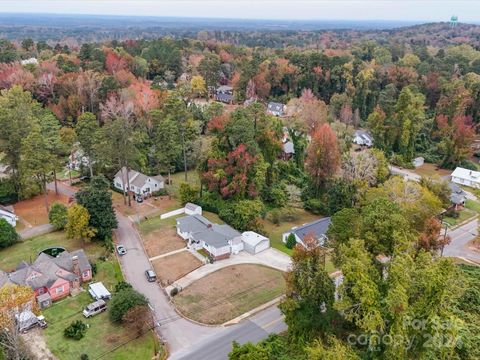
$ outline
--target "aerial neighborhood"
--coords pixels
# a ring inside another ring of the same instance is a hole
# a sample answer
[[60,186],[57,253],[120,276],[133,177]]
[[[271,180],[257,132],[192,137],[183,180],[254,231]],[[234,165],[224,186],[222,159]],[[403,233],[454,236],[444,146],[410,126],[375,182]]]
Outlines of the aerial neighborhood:
[[8,18],[0,8],[0,359],[147,359],[197,360],[293,359],[480,359],[480,242],[478,235],[480,200],[480,26],[458,22],[458,17],[427,24],[323,27],[316,23],[211,20],[208,24],[195,18],[183,18],[180,25],[168,18],[19,15]]

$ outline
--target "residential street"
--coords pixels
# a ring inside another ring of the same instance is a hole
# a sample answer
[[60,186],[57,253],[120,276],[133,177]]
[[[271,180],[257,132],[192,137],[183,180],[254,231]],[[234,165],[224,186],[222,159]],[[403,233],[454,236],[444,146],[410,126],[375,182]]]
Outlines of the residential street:
[[455,257],[460,257],[465,258],[472,261],[480,263],[480,253],[467,248],[467,244],[476,237],[478,236],[478,218],[468,223],[453,230],[448,232],[448,234],[451,238],[451,243],[445,247],[443,252],[444,256]]
[[236,341],[242,344],[248,342],[257,342],[265,338],[271,333],[278,333],[286,330],[287,328],[282,315],[277,307],[271,307],[247,319],[236,325],[226,328],[217,334],[208,338],[189,348],[178,352],[172,355],[169,360],[197,360],[201,359],[216,360],[223,360],[227,359],[227,355],[231,350],[231,342]]
[[[218,326],[214,327],[201,325],[188,321],[176,313],[167,296],[157,283],[151,283],[146,280],[145,271],[151,267],[143,248],[140,236],[134,227],[130,219],[117,211],[118,227],[116,231],[118,242],[127,248],[127,254],[120,258],[120,263],[126,280],[138,291],[146,296],[153,310],[158,325],[157,329],[167,343],[172,359],[200,359],[225,360],[231,349],[231,344],[233,340],[243,343],[249,341],[256,342],[264,338],[270,333],[283,331],[287,329],[280,311],[274,306],[266,309],[236,325],[225,327]],[[74,196],[76,189],[58,181],[58,188],[61,195]],[[49,183],[48,188],[54,191],[54,183]],[[279,259],[280,263],[284,260]]]

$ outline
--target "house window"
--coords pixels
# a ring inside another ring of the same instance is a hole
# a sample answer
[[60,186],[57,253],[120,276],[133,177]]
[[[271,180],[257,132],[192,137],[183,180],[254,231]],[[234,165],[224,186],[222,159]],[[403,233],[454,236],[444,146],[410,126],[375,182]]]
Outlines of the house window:
[[82,273],[82,277],[85,278],[87,278],[89,275],[89,271],[86,271]]
[[157,187],[157,184],[155,182],[154,186]]
[[58,287],[55,289],[56,294],[59,294],[64,292],[64,287],[62,286]]
[[122,188],[122,186],[119,182],[115,182],[117,183],[115,184],[117,188]]

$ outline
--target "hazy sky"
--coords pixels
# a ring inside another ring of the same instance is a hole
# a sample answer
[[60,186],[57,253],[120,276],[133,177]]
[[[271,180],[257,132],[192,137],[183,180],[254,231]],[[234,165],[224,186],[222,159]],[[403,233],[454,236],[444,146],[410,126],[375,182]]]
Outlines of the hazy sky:
[[29,12],[126,15],[176,16],[197,17],[215,17],[265,19],[329,19],[336,20],[340,19],[363,20],[405,20],[448,21],[451,15],[458,15],[459,21],[470,22],[480,22],[480,1],[476,0],[443,1],[433,0],[312,0],[289,1],[285,0],[259,0],[255,1],[247,0],[151,0],[147,1],[119,0],[51,0],[47,1],[41,0],[17,1],[0,0],[0,12]]

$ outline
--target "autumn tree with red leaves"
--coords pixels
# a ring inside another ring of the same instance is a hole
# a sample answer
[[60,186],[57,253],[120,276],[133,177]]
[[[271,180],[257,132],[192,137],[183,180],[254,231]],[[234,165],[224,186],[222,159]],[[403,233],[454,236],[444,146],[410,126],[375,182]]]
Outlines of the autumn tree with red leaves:
[[419,235],[418,247],[427,251],[436,251],[441,250],[444,246],[449,244],[451,240],[449,236],[441,233],[442,229],[442,225],[440,221],[436,218],[430,218],[425,222],[425,226],[423,232]]
[[261,156],[252,156],[247,150],[245,145],[241,144],[234,150],[228,153],[226,157],[218,159],[210,158],[207,163],[207,171],[202,174],[202,179],[207,185],[209,191],[217,192],[224,198],[234,198],[239,199],[250,198],[254,198],[258,195],[261,188],[265,181],[266,165]]
[[329,124],[323,124],[313,133],[312,138],[307,150],[306,169],[309,174],[317,192],[321,190],[329,180],[334,177],[340,165],[340,152],[338,147],[337,138],[334,132],[331,128]]
[[451,120],[445,115],[438,115],[436,119],[438,130],[438,134],[441,139],[439,146],[439,149],[443,156],[442,166],[453,166],[468,158],[472,153],[472,144],[475,138],[475,127],[470,116],[458,115]]

